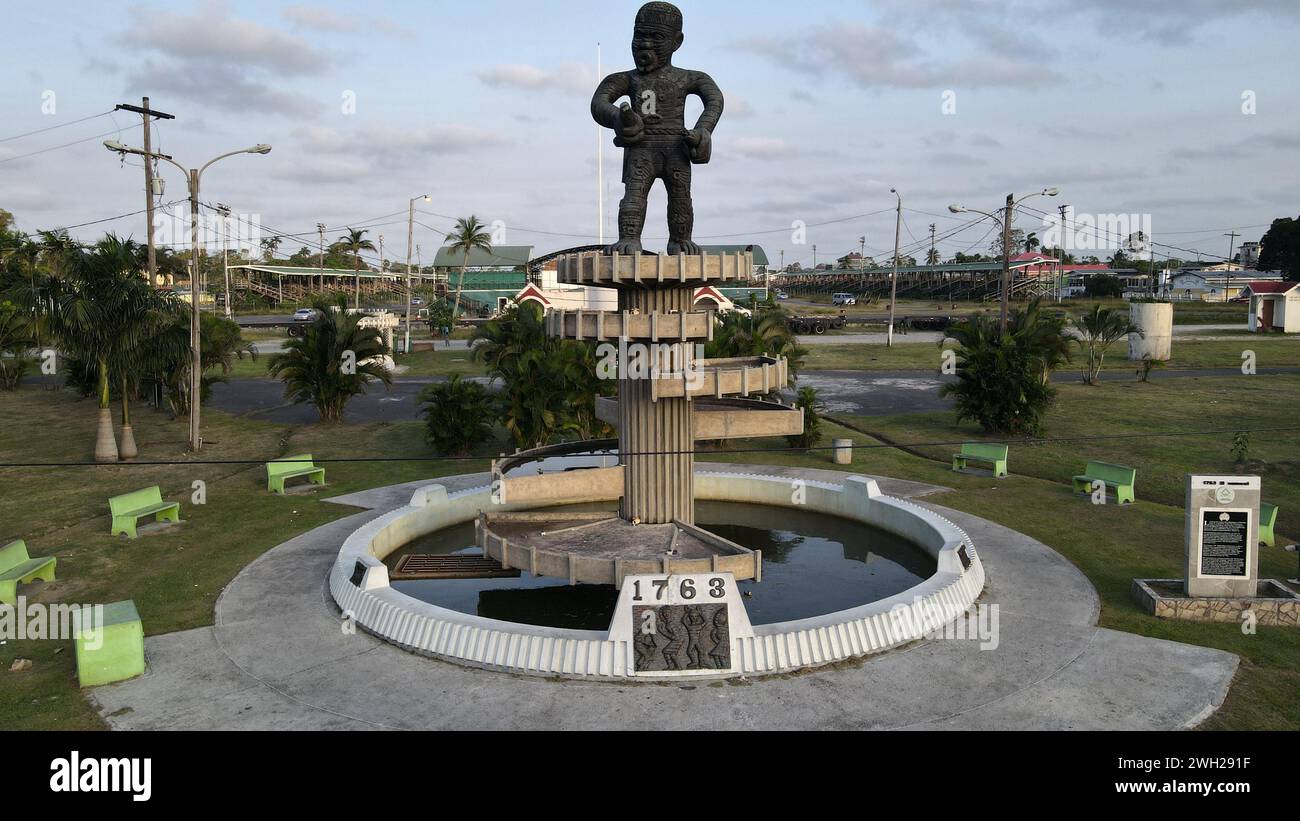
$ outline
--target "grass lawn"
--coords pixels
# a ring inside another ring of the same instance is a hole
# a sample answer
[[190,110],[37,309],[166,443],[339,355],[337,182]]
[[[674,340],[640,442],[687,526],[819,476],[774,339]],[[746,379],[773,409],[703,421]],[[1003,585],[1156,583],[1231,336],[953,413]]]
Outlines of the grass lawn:
[[[1205,726],[1218,729],[1300,728],[1300,630],[1260,627],[1257,635],[1243,636],[1238,625],[1215,625],[1155,619],[1140,610],[1128,595],[1132,577],[1181,578],[1184,566],[1184,473],[1232,473],[1231,435],[1155,437],[1156,431],[1295,426],[1300,375],[1185,380],[1152,384],[1118,383],[1093,387],[1062,385],[1058,405],[1047,418],[1046,437],[1088,436],[1097,433],[1136,434],[1136,438],[1018,445],[1011,439],[1008,480],[974,479],[949,471],[952,444],[909,448],[934,460],[902,456],[897,449],[862,453],[863,468],[955,487],[957,492],[931,497],[935,502],[977,514],[1019,530],[1053,547],[1079,566],[1098,589],[1102,602],[1101,626],[1233,651],[1243,657],[1242,667],[1225,706]],[[1285,580],[1295,575],[1296,558],[1279,547],[1300,537],[1300,431],[1252,435],[1247,471],[1262,476],[1264,499],[1278,504],[1278,547],[1260,549],[1260,576]],[[892,417],[846,418],[855,428],[880,434],[895,443],[987,440],[973,424],[955,424],[952,413],[927,413]],[[1137,468],[1136,506],[1094,506],[1071,492],[1068,481],[1090,458],[1116,462]],[[860,441],[880,441],[856,433]]]
[[[1257,368],[1300,366],[1300,337],[1253,337],[1236,340],[1191,340],[1175,337],[1172,346],[1172,357],[1164,369],[1237,368],[1241,367],[1243,350],[1255,351]],[[809,352],[803,367],[807,370],[890,370],[921,369],[936,372],[940,365],[940,352],[936,343],[914,343],[902,342],[890,348],[882,344],[848,343],[813,344],[805,346]],[[1137,370],[1140,365],[1127,359],[1127,343],[1122,340],[1110,346],[1103,363],[1105,370]],[[1076,346],[1072,350],[1073,362],[1065,368],[1081,371],[1086,358]]]
[[[419,423],[331,426],[289,426],[206,413],[207,459],[252,459],[257,465],[185,465],[185,424],[139,408],[134,419],[143,459],[175,459],[183,464],[168,466],[0,469],[0,542],[24,536],[35,555],[59,556],[59,581],[23,589],[37,601],[87,602],[135,598],[149,635],[210,624],[219,591],[253,558],[291,536],[350,513],[350,509],[320,502],[321,495],[487,468],[487,462],[328,463],[326,493],[284,498],[265,493],[264,458],[307,450],[319,458],[356,455],[409,456],[429,453]],[[1230,650],[1243,656],[1242,667],[1225,706],[1206,726],[1224,729],[1300,729],[1300,631],[1264,627],[1245,637],[1236,626],[1161,621],[1142,613],[1127,595],[1132,577],[1178,577],[1183,568],[1182,474],[1188,471],[1232,471],[1227,436],[1136,439],[1012,447],[1011,477],[1001,480],[954,473],[947,466],[951,445],[911,450],[885,446],[866,430],[903,442],[974,439],[978,433],[941,413],[845,420],[861,431],[826,423],[824,434],[878,446],[853,452],[856,470],[940,484],[953,490],[928,499],[991,519],[1045,542],[1080,566],[1100,592],[1105,627]],[[1117,383],[1094,388],[1063,385],[1059,404],[1047,422],[1050,436],[1100,432],[1126,433],[1291,424],[1300,376],[1205,379],[1153,384]],[[97,728],[103,724],[77,689],[70,643],[47,641],[0,645],[0,728]],[[0,460],[87,460],[93,441],[93,403],[30,387],[0,397]],[[1265,498],[1281,504],[1278,534],[1300,535],[1300,434],[1253,437],[1250,469],[1264,476]],[[133,541],[108,537],[108,495],[159,483],[166,498],[182,501],[182,527]],[[1069,492],[1068,478],[1088,457],[1112,459],[1138,467],[1137,504],[1126,508],[1095,506]],[[829,467],[828,451],[744,453],[723,449],[700,456],[706,460]],[[1273,547],[1261,553],[1261,575],[1286,579],[1295,569],[1295,558]],[[191,482],[207,482],[207,506],[190,504]],[[784,439],[739,441],[734,448],[784,448]],[[33,659],[33,669],[10,674],[7,667],[16,656]],[[56,418],[60,435],[47,435]],[[501,450],[492,442],[481,453]]]
[[[402,457],[430,454],[420,423],[296,427],[236,418],[212,410],[204,414],[204,460],[257,460],[257,464],[186,464],[187,422],[172,422],[142,406],[135,409],[133,422],[142,460],[177,460],[183,464],[163,466],[106,466],[63,468],[0,468],[0,545],[21,536],[33,554],[58,556],[57,582],[22,589],[34,600],[90,603],[134,598],[148,635],[212,624],[215,599],[226,584],[251,560],[285,539],[355,511],[319,500],[323,496],[417,479],[487,469],[488,461],[436,462],[326,463],[327,491],[310,495],[283,497],[267,493],[263,459],[307,451],[319,459],[360,455]],[[11,641],[0,648],[0,728],[94,728],[102,724],[76,687],[74,658],[69,641]],[[89,461],[94,439],[95,406],[88,400],[76,400],[70,391],[48,392],[30,386],[16,393],[0,393],[0,461]],[[182,526],[133,540],[109,536],[108,496],[155,484],[160,486],[165,499],[182,502]],[[191,504],[192,484],[196,479],[206,483],[206,505]],[[7,672],[15,657],[31,658],[34,667],[23,673]],[[57,435],[52,435],[51,420],[58,420]],[[502,448],[487,446],[483,453],[494,453]]]

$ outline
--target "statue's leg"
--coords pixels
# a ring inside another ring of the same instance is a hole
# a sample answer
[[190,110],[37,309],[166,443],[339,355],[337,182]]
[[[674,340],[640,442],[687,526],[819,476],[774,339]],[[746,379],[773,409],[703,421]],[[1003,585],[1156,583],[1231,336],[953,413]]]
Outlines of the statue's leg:
[[666,172],[664,178],[668,193],[668,214],[669,242],[667,248],[668,254],[701,254],[699,246],[692,241],[694,213],[690,190],[691,178],[691,165],[688,155],[684,152],[675,152],[668,157]]
[[609,248],[613,252],[628,254],[638,254],[642,251],[641,237],[646,215],[648,193],[655,178],[655,159],[652,150],[643,148],[627,147],[624,151],[623,181],[625,186],[624,196],[620,203],[618,218],[619,240]]

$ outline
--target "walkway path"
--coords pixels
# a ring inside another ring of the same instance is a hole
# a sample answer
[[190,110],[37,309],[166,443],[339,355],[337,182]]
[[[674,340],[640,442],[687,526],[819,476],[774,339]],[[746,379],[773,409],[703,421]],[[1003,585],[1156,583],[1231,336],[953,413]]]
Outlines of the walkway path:
[[[1209,716],[1225,696],[1239,660],[1230,653],[1097,628],[1098,600],[1092,585],[1073,565],[1038,541],[968,514],[936,507],[968,532],[978,545],[989,579],[982,602],[999,605],[1000,644],[986,651],[970,640],[929,640],[856,663],[792,676],[713,684],[615,684],[549,680],[468,669],[411,654],[362,633],[344,635],[337,610],[325,589],[326,574],[344,537],[367,519],[405,502],[418,482],[354,494],[334,501],[374,507],[294,538],[253,561],[226,589],[216,604],[216,626],[147,638],[148,672],[140,679],[95,689],[91,694],[108,722],[118,729],[741,729],[914,729],[1168,729],[1189,727]],[[916,497],[943,489],[883,479],[885,492]],[[452,488],[482,484],[482,475],[440,480]]]

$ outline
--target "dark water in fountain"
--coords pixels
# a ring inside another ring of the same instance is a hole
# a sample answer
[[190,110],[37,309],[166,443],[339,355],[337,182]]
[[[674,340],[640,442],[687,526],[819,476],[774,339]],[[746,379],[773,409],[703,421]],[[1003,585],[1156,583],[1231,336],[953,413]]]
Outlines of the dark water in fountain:
[[[751,594],[744,602],[752,623],[759,624],[805,618],[853,607],[899,593],[934,573],[935,561],[921,549],[885,531],[837,517],[802,510],[723,502],[698,502],[696,510],[696,524],[748,548],[763,551],[763,581],[738,583],[741,590]],[[523,571],[519,578],[393,581],[393,588],[412,597],[453,610],[495,619],[562,628],[607,630],[617,599],[617,589],[601,585],[569,585],[564,578],[535,577]],[[472,522],[437,531],[407,545],[385,559],[390,569],[405,553],[477,553]]]

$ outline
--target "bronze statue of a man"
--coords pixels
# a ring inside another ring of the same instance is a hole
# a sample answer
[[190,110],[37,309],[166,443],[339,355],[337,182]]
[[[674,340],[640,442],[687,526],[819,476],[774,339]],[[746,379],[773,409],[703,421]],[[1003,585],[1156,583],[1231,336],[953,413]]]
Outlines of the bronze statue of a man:
[[[592,117],[600,124],[616,131],[615,145],[624,147],[623,180],[626,189],[618,211],[619,240],[608,248],[612,253],[635,254],[642,252],[641,235],[645,221],[648,193],[656,179],[662,179],[668,194],[669,254],[699,254],[699,246],[692,241],[693,211],[690,191],[691,163],[708,163],[711,153],[711,135],[723,112],[723,95],[708,74],[672,66],[671,56],[684,42],[681,11],[667,2],[648,2],[636,14],[632,46],[636,69],[612,74],[600,83],[591,102]],[[685,127],[685,100],[692,93],[700,97],[705,108],[692,130]],[[621,97],[629,97],[630,103],[615,104]]]

